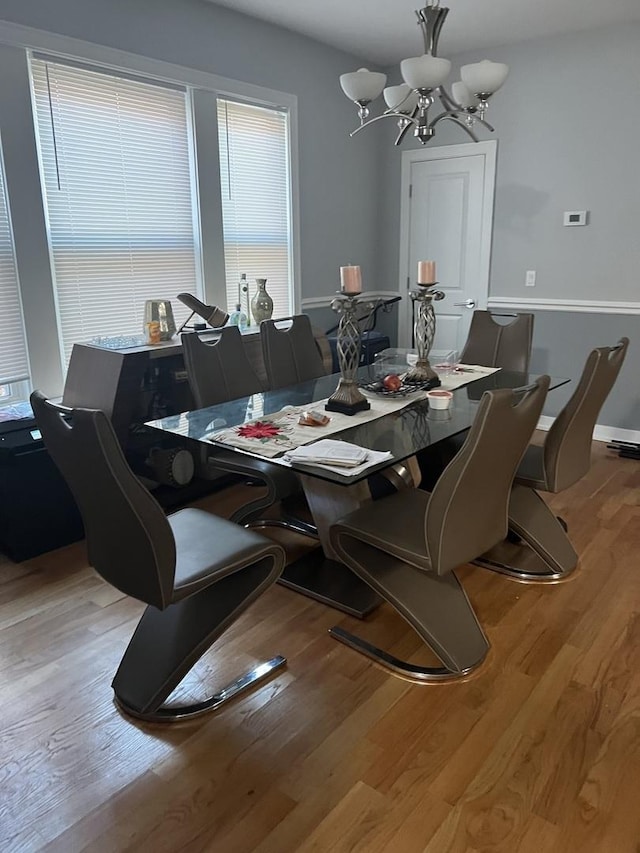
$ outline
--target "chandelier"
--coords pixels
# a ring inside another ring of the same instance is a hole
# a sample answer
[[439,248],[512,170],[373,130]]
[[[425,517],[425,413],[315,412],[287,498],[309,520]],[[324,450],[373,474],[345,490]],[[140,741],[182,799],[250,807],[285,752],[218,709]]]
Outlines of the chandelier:
[[[349,134],[353,136],[364,128],[380,120],[389,118],[397,120],[398,132],[394,145],[400,145],[411,126],[414,135],[424,146],[435,134],[436,127],[441,121],[449,120],[457,124],[476,142],[475,126],[479,124],[493,132],[493,128],[484,118],[488,105],[488,99],[503,85],[508,73],[507,65],[486,60],[463,66],[460,71],[462,80],[452,83],[451,94],[443,86],[451,68],[451,61],[437,56],[438,39],[449,9],[439,5],[439,0],[430,0],[429,5],[415,12],[424,40],[424,55],[401,60],[400,67],[404,83],[385,88],[387,79],[385,74],[362,69],[341,75],[340,84],[346,96],[356,104],[361,124]],[[383,92],[387,108],[382,114],[370,118],[369,104]],[[438,97],[443,110],[432,118],[429,112]]]

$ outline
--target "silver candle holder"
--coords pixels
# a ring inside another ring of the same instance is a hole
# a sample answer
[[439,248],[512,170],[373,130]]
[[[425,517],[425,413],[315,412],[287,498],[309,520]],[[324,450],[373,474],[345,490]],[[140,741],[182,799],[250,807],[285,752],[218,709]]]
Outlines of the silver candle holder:
[[440,385],[440,381],[436,373],[430,366],[429,355],[435,337],[436,325],[436,317],[433,305],[433,301],[439,301],[445,298],[445,292],[434,289],[438,282],[433,282],[428,284],[417,283],[420,290],[411,291],[410,295],[414,305],[414,334],[417,353],[417,362],[404,377],[405,382],[411,384],[429,384],[430,388]]
[[361,342],[361,332],[357,314],[357,308],[362,294],[343,292],[331,301],[331,307],[340,317],[337,335],[337,353],[341,376],[338,386],[325,405],[326,410],[339,412],[349,415],[370,409],[370,404],[358,388],[357,375],[360,360]]

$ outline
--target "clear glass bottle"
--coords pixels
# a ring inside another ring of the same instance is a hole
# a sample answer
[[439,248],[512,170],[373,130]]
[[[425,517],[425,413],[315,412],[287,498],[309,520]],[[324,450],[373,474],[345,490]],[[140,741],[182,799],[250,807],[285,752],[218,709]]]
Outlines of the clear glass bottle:
[[237,302],[235,309],[229,316],[228,325],[235,325],[239,327],[240,331],[242,331],[248,327],[248,319],[246,313],[242,309],[241,303]]
[[240,280],[238,286],[238,297],[237,301],[240,305],[240,309],[245,311],[247,319],[247,326],[251,322],[249,302],[249,291],[246,273],[241,273]]

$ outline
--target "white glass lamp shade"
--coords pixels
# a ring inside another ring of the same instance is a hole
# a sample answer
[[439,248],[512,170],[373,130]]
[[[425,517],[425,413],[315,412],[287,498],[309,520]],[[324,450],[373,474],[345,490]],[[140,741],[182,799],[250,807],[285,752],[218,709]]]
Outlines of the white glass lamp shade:
[[340,84],[346,96],[352,101],[368,103],[378,97],[385,87],[387,78],[385,74],[376,72],[370,72],[365,68],[361,68],[355,72],[345,73],[340,76]]
[[418,102],[418,95],[405,83],[398,85],[385,88],[383,94],[388,108],[395,111],[400,111],[409,114],[413,112]]
[[433,56],[428,53],[421,56],[406,59],[401,61],[401,75],[409,87],[414,90],[425,89],[434,89],[444,82],[451,69],[451,64],[449,60]]
[[502,85],[507,77],[509,68],[506,64],[493,62],[488,60],[484,60],[477,63],[466,65],[461,68],[461,77],[463,82],[472,93],[477,94],[491,94],[497,91]]
[[455,81],[451,87],[452,99],[462,108],[477,106],[477,100],[465,84],[461,81]]

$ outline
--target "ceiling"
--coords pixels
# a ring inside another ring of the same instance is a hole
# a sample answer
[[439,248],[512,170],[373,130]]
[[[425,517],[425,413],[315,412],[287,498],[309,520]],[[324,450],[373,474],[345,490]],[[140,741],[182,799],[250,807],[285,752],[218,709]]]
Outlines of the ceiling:
[[[391,65],[406,57],[422,53],[422,41],[414,13],[422,0],[298,0],[209,0],[215,3],[281,26],[361,57],[365,60],[383,66]],[[609,0],[605,3],[586,0],[450,0],[450,12],[440,38],[439,53],[444,56],[544,36],[596,28],[602,25],[640,20],[640,0]]]

